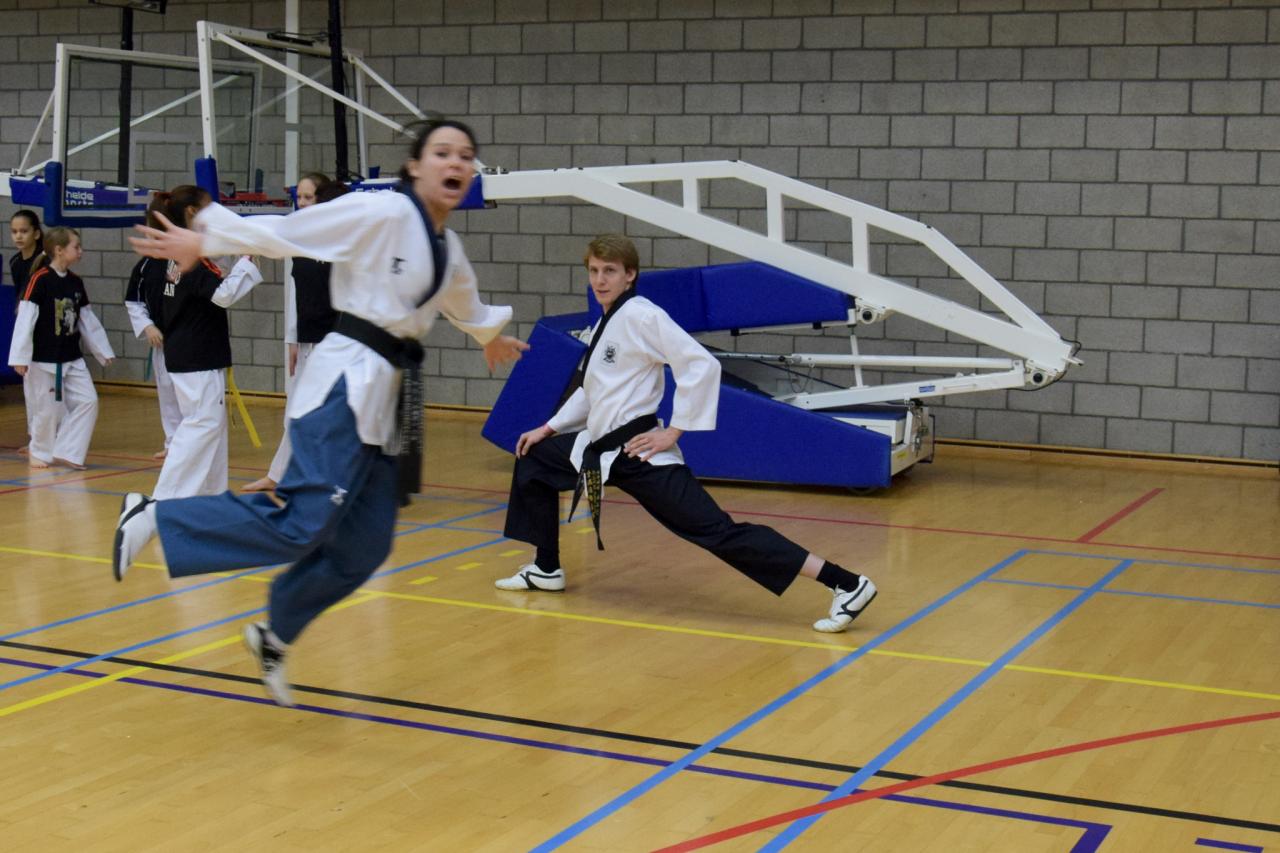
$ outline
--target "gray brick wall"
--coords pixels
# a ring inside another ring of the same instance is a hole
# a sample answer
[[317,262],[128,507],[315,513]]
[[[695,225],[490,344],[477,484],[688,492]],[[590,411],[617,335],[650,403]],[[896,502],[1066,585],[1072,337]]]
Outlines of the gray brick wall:
[[[1085,363],[1049,389],[960,396],[936,402],[940,436],[1276,460],[1280,453],[1280,6],[1248,0],[1004,0],[1000,2],[795,0],[494,0],[450,4],[347,0],[347,39],[411,99],[473,122],[487,162],[521,168],[739,158],[935,225],[1064,334],[1080,340]],[[575,261],[585,240],[601,230],[625,229],[636,237],[648,266],[729,261],[725,254],[586,205],[556,202],[461,214],[454,218],[490,299],[514,304],[521,335],[543,314],[581,310],[583,282]],[[17,164],[52,82],[53,44],[59,40],[114,47],[119,14],[75,0],[0,1],[0,168]],[[233,310],[232,330],[242,386],[282,389],[279,267],[267,264],[267,286]],[[106,375],[140,380],[144,354],[118,305],[132,260],[118,231],[90,231],[83,270],[121,357]],[[139,48],[194,54],[193,22],[202,18],[265,28],[281,26],[282,4],[171,2],[165,17],[137,15]],[[489,405],[503,378],[488,376],[473,343],[444,323],[432,333],[428,393],[435,402]],[[877,269],[970,306],[979,303],[926,254],[887,240],[872,245]],[[950,354],[978,349],[902,317],[860,332],[863,352]],[[846,258],[843,227],[822,215],[801,212],[788,217],[788,235],[802,246]],[[839,351],[837,336],[709,337],[716,345],[763,351]],[[709,203],[725,218],[756,228],[763,222],[759,197],[719,188]],[[84,81],[74,99],[86,130],[111,112],[110,83]],[[146,158],[161,180],[178,180],[182,159],[159,144]],[[369,137],[376,161],[393,171],[401,146],[376,128]],[[324,3],[306,0],[303,20],[323,21]]]

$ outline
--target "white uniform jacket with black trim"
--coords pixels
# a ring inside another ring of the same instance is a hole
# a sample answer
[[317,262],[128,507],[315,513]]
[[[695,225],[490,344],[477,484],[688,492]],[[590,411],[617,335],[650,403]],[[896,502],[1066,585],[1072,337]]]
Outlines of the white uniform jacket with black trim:
[[[401,191],[357,192],[283,216],[270,215],[241,217],[216,203],[204,208],[194,222],[203,235],[202,250],[207,254],[256,254],[274,258],[303,256],[331,263],[330,292],[333,308],[370,321],[398,337],[424,339],[439,313],[482,345],[497,337],[512,315],[510,306],[487,306],[479,300],[476,277],[456,233],[447,230],[448,263],[439,289],[419,305],[432,288],[435,268],[426,229],[429,225],[420,205]],[[339,378],[346,377],[348,401],[362,442],[393,450],[400,371],[365,345],[338,333],[330,333],[317,345],[287,404],[287,416],[296,419],[319,407]]]
[[[580,470],[583,451],[588,443],[642,416],[656,413],[664,392],[664,365],[670,365],[676,385],[670,426],[686,431],[715,429],[721,369],[715,358],[672,320],[664,310],[644,297],[634,295],[621,306],[610,320],[586,367],[583,383],[547,423],[557,433],[580,431],[570,458]],[[648,459],[653,465],[680,464],[684,459],[677,445]],[[614,450],[601,455],[601,477],[607,481],[611,464],[620,451]]]

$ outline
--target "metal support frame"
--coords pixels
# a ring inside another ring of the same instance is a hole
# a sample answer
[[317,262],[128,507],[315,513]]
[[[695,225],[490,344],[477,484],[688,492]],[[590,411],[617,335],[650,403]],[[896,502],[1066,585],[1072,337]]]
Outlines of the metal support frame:
[[[1076,362],[1071,345],[1021,301],[946,238],[930,226],[739,161],[714,161],[696,163],[564,169],[488,174],[483,177],[485,200],[564,197],[578,198],[752,260],[764,262],[852,296],[873,321],[898,312],[1010,354],[1017,359],[897,359],[892,363],[857,354],[856,338],[851,338],[852,356],[825,358],[845,360],[841,366],[874,367],[1001,369],[995,373],[974,373],[933,380],[864,387],[837,391],[779,397],[802,408],[819,409],[861,403],[896,401],[961,392],[1047,384]],[[928,249],[1006,315],[1003,319],[869,272],[870,227],[914,241]],[[785,242],[785,198],[850,218],[852,263],[845,264]],[[766,234],[761,234],[701,213],[697,181],[734,179],[764,189],[766,204]],[[626,185],[681,182],[683,202],[677,205]]]

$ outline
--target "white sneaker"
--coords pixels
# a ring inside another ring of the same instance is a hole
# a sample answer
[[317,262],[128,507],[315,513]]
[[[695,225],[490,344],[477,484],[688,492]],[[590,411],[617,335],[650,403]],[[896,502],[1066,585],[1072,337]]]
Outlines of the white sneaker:
[[845,592],[838,588],[834,590],[834,595],[828,618],[821,619],[814,623],[813,627],[816,631],[828,633],[842,632],[852,623],[877,595],[877,588],[869,578],[862,576],[853,591]]
[[509,591],[563,591],[565,587],[565,573],[561,567],[551,572],[544,572],[533,563],[525,565],[513,576],[496,580],[494,584],[497,589]]
[[291,707],[295,705],[288,682],[285,659],[286,651],[275,645],[268,636],[270,630],[265,623],[258,622],[246,625],[242,633],[244,643],[258,663],[261,679],[268,695],[276,704],[286,707]]
[[140,493],[127,493],[123,500],[115,533],[112,558],[113,575],[117,582],[121,581],[139,552],[157,534],[157,526],[155,518],[155,500]]

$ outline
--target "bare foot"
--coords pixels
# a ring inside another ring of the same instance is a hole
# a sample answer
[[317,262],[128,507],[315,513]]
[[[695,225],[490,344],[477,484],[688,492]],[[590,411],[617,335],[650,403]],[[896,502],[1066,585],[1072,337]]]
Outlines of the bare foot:
[[272,492],[278,484],[269,477],[263,477],[253,482],[243,485],[240,490],[243,492]]
[[159,451],[153,454],[153,459],[158,460],[164,460],[167,456],[167,448],[164,448]]
[[29,446],[23,446],[18,449],[17,453],[20,455],[25,456],[29,455]]
[[65,466],[71,469],[80,471],[87,470],[87,466],[83,464],[75,463],[64,459],[54,458],[53,462],[56,464]]
[[28,463],[30,469],[48,469],[51,465],[33,456],[29,456]]

